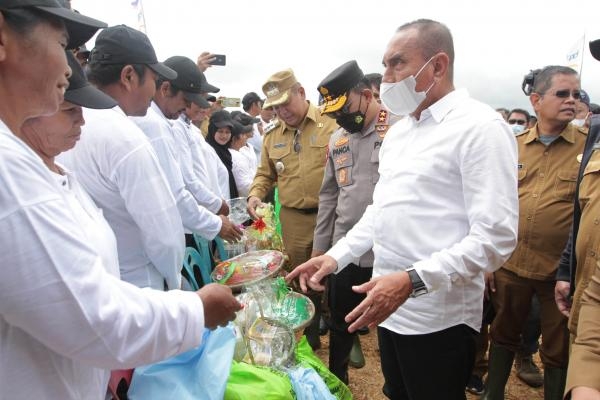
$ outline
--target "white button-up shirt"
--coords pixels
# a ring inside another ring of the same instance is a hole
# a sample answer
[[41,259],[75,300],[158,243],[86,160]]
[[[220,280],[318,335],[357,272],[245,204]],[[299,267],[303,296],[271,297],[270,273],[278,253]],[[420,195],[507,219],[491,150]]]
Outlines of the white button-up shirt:
[[517,154],[514,136],[498,114],[488,106],[470,98],[464,89],[452,92],[422,112],[419,120],[409,117],[402,119],[390,128],[380,150],[379,180],[374,191],[373,204],[368,207],[360,221],[328,253],[336,259],[340,268],[356,260],[371,247],[375,253],[373,277],[408,269],[413,265],[431,293],[414,298],[410,298],[380,325],[399,334],[421,334],[435,332],[463,323],[478,331],[481,325],[484,273],[496,270],[507,260],[516,245],[518,212],[517,177]]
[[[253,165],[251,160],[247,153],[250,152],[254,155],[252,148],[245,146],[238,151],[231,148],[229,150],[232,156],[232,171],[240,197],[247,197],[251,185],[256,174],[256,165]],[[242,150],[245,148],[249,150]]]
[[[0,399],[105,399],[109,369],[126,368],[151,363],[193,348],[200,343],[204,324],[202,303],[195,293],[177,291],[163,292],[138,288],[120,280],[108,271],[116,272],[118,266],[104,264],[115,262],[114,238],[108,237],[99,245],[96,241],[99,233],[110,234],[98,222],[101,218],[92,203],[76,204],[77,199],[85,199],[81,192],[65,190],[37,155],[0,122],[0,270]],[[67,184],[73,183],[70,176]]]
[[198,204],[197,199],[187,190],[174,148],[175,146],[170,122],[153,101],[145,117],[129,117],[142,130],[149,140],[157,155],[177,204],[184,226],[188,231],[196,233],[208,240],[214,239],[221,230],[222,222],[221,218]]
[[74,172],[83,186],[103,212],[117,238],[121,278],[139,287],[150,287],[163,290],[165,280],[169,289],[179,288],[181,284],[181,268],[185,247],[183,225],[174,199],[154,151],[145,135],[118,107],[108,110],[84,109],[85,124],[82,128],[82,137],[75,147],[59,159]]
[[206,171],[206,167],[200,153],[200,149],[197,143],[192,136],[194,133],[191,128],[191,125],[184,120],[185,116],[182,114],[176,121],[169,121],[171,126],[171,133],[173,134],[175,149],[175,155],[178,159],[184,183],[186,187],[196,199],[198,203],[214,213],[218,212],[222,204],[222,200],[221,196],[216,194],[209,185]]

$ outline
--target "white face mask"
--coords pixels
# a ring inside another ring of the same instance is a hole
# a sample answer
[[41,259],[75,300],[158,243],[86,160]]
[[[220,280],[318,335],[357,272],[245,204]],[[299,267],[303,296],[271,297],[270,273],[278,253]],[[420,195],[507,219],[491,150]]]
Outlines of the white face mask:
[[572,124],[578,127],[583,127],[586,121],[585,117],[584,119],[575,119],[571,121]]
[[420,104],[425,100],[427,94],[436,82],[434,81],[426,91],[416,92],[416,78],[425,67],[433,58],[432,56],[415,75],[409,76],[398,82],[392,83],[382,82],[380,88],[380,98],[384,106],[391,112],[399,116],[405,116],[410,114],[415,111]]
[[520,133],[524,131],[525,127],[524,125],[514,124],[510,125],[508,126],[510,126],[512,130],[515,135]]

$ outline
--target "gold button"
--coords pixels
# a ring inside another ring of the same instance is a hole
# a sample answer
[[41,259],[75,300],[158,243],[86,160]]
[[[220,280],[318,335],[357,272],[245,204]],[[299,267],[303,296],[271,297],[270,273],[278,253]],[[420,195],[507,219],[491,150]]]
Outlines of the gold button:
[[540,175],[539,176],[543,178],[544,176],[545,178],[545,174],[544,173],[540,173]]
[[533,198],[537,198],[538,196],[539,195],[534,193],[532,196]]
[[532,216],[528,216],[527,219],[528,220],[532,220]]

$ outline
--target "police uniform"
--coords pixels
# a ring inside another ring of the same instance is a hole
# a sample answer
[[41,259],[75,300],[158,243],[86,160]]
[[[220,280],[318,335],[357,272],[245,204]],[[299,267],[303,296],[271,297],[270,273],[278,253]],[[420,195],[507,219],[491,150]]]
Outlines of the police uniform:
[[[342,127],[333,134],[329,142],[325,173],[319,196],[319,209],[313,243],[313,250],[325,252],[348,232],[360,219],[368,205],[372,203],[374,187],[379,178],[379,150],[389,126],[399,118],[384,110],[373,98],[371,106],[376,106],[378,111],[372,121],[359,132],[352,133]],[[349,325],[344,320],[345,316],[366,297],[351,290],[352,286],[361,284],[370,280],[373,266],[373,252],[370,250],[362,256],[357,264],[351,264],[338,274],[330,275],[328,281],[328,301],[330,313],[330,322],[329,369],[344,382],[348,382],[347,370],[351,351],[356,334],[350,334],[347,330]],[[319,86],[319,91],[324,98],[323,113],[338,111],[345,106],[349,90],[356,86],[365,77],[355,61],[350,61],[337,68],[323,80]]]
[[541,308],[542,343],[540,347],[541,358],[546,368],[567,368],[568,346],[567,320],[557,309],[554,298],[555,275],[558,261],[568,238],[572,218],[574,193],[580,158],[586,138],[587,130],[569,124],[553,142],[547,146],[540,142],[537,126],[517,136],[519,155],[518,173],[519,185],[519,222],[518,245],[510,258],[501,269],[495,272],[496,292],[491,295],[497,314],[491,326],[491,335],[494,342],[515,353],[520,348],[520,335],[529,311],[533,293],[537,294]]
[[[265,133],[260,164],[248,195],[264,199],[271,188],[277,183],[281,206],[280,217],[284,246],[290,258],[292,268],[308,260],[312,250],[312,241],[317,215],[319,190],[322,182],[329,138],[337,126],[333,119],[321,115],[317,107],[309,103],[308,112],[298,128],[287,126],[285,122],[279,120]],[[264,107],[273,106],[270,100],[287,91],[297,82],[291,70],[286,70],[272,76],[264,86],[263,90],[267,96]]]

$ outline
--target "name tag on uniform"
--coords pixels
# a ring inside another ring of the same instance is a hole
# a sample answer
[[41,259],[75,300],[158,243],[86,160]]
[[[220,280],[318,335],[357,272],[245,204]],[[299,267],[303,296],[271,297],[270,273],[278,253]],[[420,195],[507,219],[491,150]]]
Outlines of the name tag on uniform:
[[286,143],[277,143],[272,146],[275,148],[282,148],[286,146]]

